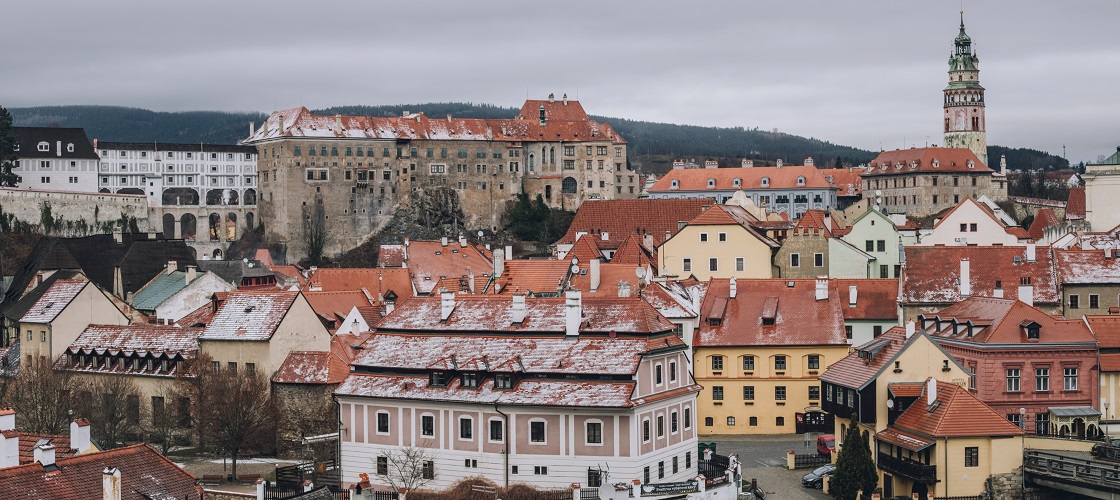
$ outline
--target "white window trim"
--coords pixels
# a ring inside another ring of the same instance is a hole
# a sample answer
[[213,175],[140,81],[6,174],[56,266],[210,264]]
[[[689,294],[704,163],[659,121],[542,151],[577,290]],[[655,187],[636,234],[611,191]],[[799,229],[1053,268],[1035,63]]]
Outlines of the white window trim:
[[[664,367],[662,363],[659,362],[654,364],[653,372],[654,386],[659,387],[665,385],[665,374]],[[657,376],[659,369],[662,376],[660,382]]]
[[[669,424],[669,430],[671,435],[675,435],[679,434],[680,430],[680,416],[679,412],[674,408],[670,413]],[[675,419],[677,423],[677,429],[674,430],[673,425]]]
[[717,235],[717,242],[726,242],[727,240],[727,233],[725,232],[718,232]]
[[[607,440],[604,432],[605,428],[604,422],[599,419],[589,419],[584,422],[584,445],[602,447]],[[591,423],[598,423],[600,427],[600,438],[601,442],[597,443],[590,442],[588,428]]]
[[[813,265],[813,267],[824,267],[825,264],[824,255],[823,253],[814,253],[813,256],[814,260]],[[817,261],[817,256],[821,256],[821,265],[818,266],[816,263]]]
[[[800,264],[800,254],[798,253],[791,253],[790,256],[790,267],[801,267]],[[797,264],[795,265],[793,261],[793,260],[796,255],[797,259]]]
[[[532,446],[543,446],[548,444],[548,421],[542,418],[529,418],[528,433],[528,444]],[[532,428],[534,423],[539,422],[544,425],[544,441],[533,441],[533,435]]]
[[[387,435],[391,434],[392,428],[392,421],[390,412],[383,410],[377,410],[375,416],[374,424],[375,435]],[[383,432],[378,429],[379,425],[380,415],[385,414],[387,419],[387,425],[388,431]]]
[[[474,419],[470,416],[460,416],[456,421],[458,426],[456,429],[457,440],[461,441],[470,442],[474,442],[474,437],[475,431],[473,423]],[[472,434],[471,438],[466,438],[462,437],[462,421],[466,420],[470,421],[471,431],[472,429]]]
[[[434,437],[437,425],[436,426],[436,422],[435,415],[431,413],[423,413],[420,415],[419,428],[419,435],[422,437]],[[425,434],[423,427],[423,417],[431,417],[432,421],[432,434]]]
[[700,232],[698,238],[700,242],[708,242],[708,233],[706,232]]
[[[487,435],[486,438],[488,443],[504,443],[506,439],[507,430],[503,419],[498,417],[490,417],[487,421],[487,426],[486,431]],[[490,425],[495,421],[502,423],[502,440],[493,440]]]
[[696,417],[692,409],[691,405],[686,405],[682,407],[682,420],[683,418],[683,414],[686,410],[690,417],[682,422],[682,428],[685,430],[691,430],[692,426],[692,419]]
[[[642,419],[641,427],[637,430],[641,433],[642,443],[648,443],[652,442],[654,434],[654,430],[650,418],[646,417]],[[648,427],[650,430],[648,439],[645,435],[645,429]]]

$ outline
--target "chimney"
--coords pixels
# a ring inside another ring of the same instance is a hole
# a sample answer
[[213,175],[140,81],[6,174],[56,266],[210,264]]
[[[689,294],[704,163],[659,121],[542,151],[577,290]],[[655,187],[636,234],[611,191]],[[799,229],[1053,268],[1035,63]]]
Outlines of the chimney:
[[590,292],[596,292],[600,285],[601,280],[600,269],[600,258],[594,258],[590,260],[589,270],[590,284]]
[[15,430],[15,412],[14,408],[0,408],[0,431]]
[[826,211],[824,215],[824,227],[825,231],[831,232],[833,228],[832,223],[831,213]]
[[1000,173],[1006,175],[1007,165],[1006,160],[1006,156],[1005,154],[1001,154],[1000,163]]
[[[653,237],[651,232],[645,232],[642,237],[642,246],[648,250],[653,251],[655,250],[654,246],[654,242]],[[665,232],[668,233],[668,231]]]
[[445,236],[441,238],[441,246],[443,247],[447,247],[449,242],[448,237]]
[[504,248],[504,257],[507,259],[512,259],[512,246],[507,244]]
[[858,302],[858,289],[857,285],[849,285],[849,307],[856,307]]
[[504,265],[505,257],[503,249],[496,249],[493,254],[493,269],[492,278],[500,278],[504,272]]
[[911,320],[906,323],[905,328],[905,337],[908,341],[914,334],[916,329],[914,320]]
[[777,159],[776,162],[776,168],[779,169],[783,166],[783,160],[781,159]]
[[467,273],[468,287],[471,294],[475,294],[475,276],[472,269],[468,265],[467,269]]
[[998,298],[1004,298],[1004,290],[1001,283],[997,281],[997,285],[993,290],[993,297]]
[[729,282],[729,298],[733,299],[736,298],[737,292],[737,282],[736,278],[731,278]]
[[744,168],[753,168],[753,160],[745,159],[744,157],[741,162],[741,167]]
[[609,232],[604,232],[600,231],[601,240],[604,241],[609,241]]
[[960,297],[967,297],[971,295],[970,275],[969,268],[970,264],[969,259],[965,258],[960,261],[959,292]]
[[937,386],[937,380],[931,377],[928,381],[926,390],[927,394],[926,403],[927,406],[932,406],[936,400]]
[[122,490],[121,475],[118,469],[110,467],[106,467],[103,471],[103,500],[122,500]]
[[61,157],[62,155],[62,141],[57,139],[56,144],[56,156]]
[[440,295],[441,299],[441,322],[447,321],[455,307],[455,294],[451,292],[441,291]]
[[828,300],[828,281],[827,277],[821,277],[816,280],[815,296],[815,300]]
[[166,270],[165,271],[167,275],[171,274],[177,270],[177,261],[168,261],[166,266]]
[[465,236],[460,236],[459,239],[459,243],[461,248],[465,248],[467,245],[467,240]]
[[0,431],[0,469],[19,465],[19,433],[13,429]]
[[196,279],[197,275],[197,266],[186,266],[186,283],[191,283]]
[[618,297],[622,298],[626,298],[630,297],[631,285],[626,281],[620,281],[617,286],[618,290]]
[[814,166],[814,161],[812,157],[807,157],[804,161],[804,165],[807,166]]
[[[93,146],[96,150],[98,147],[98,140],[99,139],[95,138],[93,140]],[[250,121],[250,125],[252,128],[252,124]],[[252,135],[252,134],[253,133],[249,134]]]
[[1036,243],[1032,241],[1027,243],[1026,248],[1026,262],[1036,262]]
[[[252,120],[249,123],[249,136],[250,138],[254,136],[255,134],[255,124]],[[95,148],[96,146],[96,138],[95,140]]]
[[39,463],[44,467],[55,465],[55,446],[48,443],[35,447],[34,452],[34,461]]
[[565,334],[569,337],[578,337],[579,333],[579,328],[582,321],[582,310],[581,292],[578,290],[569,290],[565,292]]
[[1028,282],[1021,282],[1018,288],[1018,300],[1032,306],[1034,305],[1033,300],[1034,296],[1034,292],[1033,285]]
[[336,113],[335,118],[335,133],[337,134],[341,134],[342,130],[342,125],[341,114]]
[[278,115],[278,126],[279,124],[278,132],[282,135],[284,128],[284,116],[285,115],[282,114]]
[[79,455],[91,449],[90,422],[84,418],[80,418],[71,422],[70,427],[70,448],[77,450]]
[[511,319],[513,324],[517,325],[523,323],[525,319],[527,311],[526,304],[526,296],[523,294],[512,294],[512,306]]
[[113,231],[113,238],[115,243],[119,244],[123,243],[123,234],[122,230],[118,229],[117,229]]
[[565,105],[569,104],[568,103],[568,97],[566,93],[564,93],[562,97],[563,103]]

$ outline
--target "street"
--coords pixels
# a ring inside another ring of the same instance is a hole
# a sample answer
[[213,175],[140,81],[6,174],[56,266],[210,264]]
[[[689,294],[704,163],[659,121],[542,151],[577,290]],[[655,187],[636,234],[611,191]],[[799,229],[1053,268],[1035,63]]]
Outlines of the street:
[[701,436],[699,441],[716,443],[717,453],[721,455],[737,454],[743,467],[743,483],[749,483],[752,479],[757,481],[760,488],[765,491],[767,500],[821,500],[831,498],[820,491],[801,487],[800,478],[813,469],[786,470],[787,452],[792,450],[799,454],[815,453],[816,434],[812,434],[807,448],[804,444],[804,435],[767,435],[721,436],[717,438]]

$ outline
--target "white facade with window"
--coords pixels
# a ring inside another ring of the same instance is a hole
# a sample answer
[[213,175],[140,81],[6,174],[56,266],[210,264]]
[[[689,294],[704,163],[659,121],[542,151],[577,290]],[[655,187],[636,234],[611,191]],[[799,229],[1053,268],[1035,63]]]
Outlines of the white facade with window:
[[258,197],[257,162],[256,148],[246,146],[99,142],[94,145],[100,160],[98,187],[102,192],[129,194],[142,194],[148,197],[149,206],[256,206]]
[[12,131],[16,138],[16,149],[17,160],[12,172],[20,177],[17,187],[36,190],[88,192],[93,193],[97,192],[97,170],[98,160],[83,130],[78,128],[34,127],[13,127]]

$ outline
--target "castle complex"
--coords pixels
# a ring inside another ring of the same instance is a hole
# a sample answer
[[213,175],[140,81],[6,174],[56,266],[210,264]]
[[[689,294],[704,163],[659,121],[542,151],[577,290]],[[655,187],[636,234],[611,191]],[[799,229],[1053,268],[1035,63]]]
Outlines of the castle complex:
[[577,101],[551,96],[546,100],[528,100],[513,119],[436,118],[406,111],[401,117],[318,116],[303,107],[273,112],[259,130],[253,130],[244,144],[257,147],[260,188],[260,215],[269,239],[286,245],[288,257],[299,258],[306,254],[308,227],[323,227],[326,254],[337,254],[357,245],[391,217],[395,208],[418,196],[434,195],[445,198],[452,192],[466,219],[460,222],[467,228],[500,228],[507,203],[523,192],[533,198],[539,195],[550,206],[574,211],[587,199],[636,198],[640,190],[637,175],[626,163],[626,142],[609,124],[592,121]]

